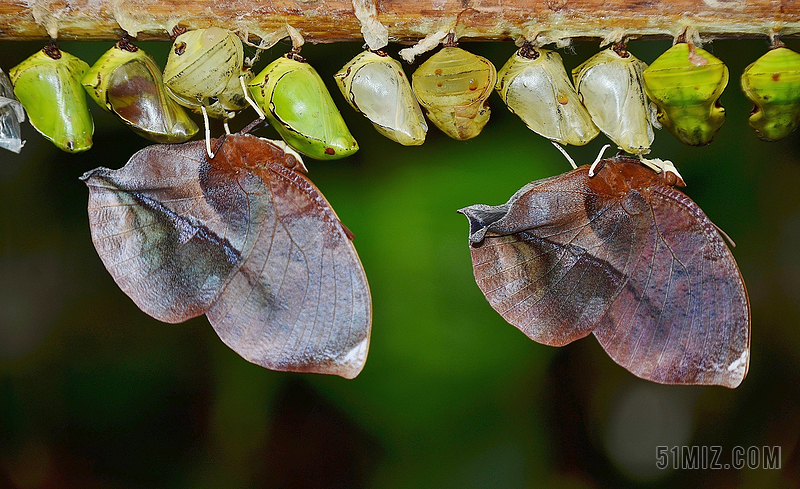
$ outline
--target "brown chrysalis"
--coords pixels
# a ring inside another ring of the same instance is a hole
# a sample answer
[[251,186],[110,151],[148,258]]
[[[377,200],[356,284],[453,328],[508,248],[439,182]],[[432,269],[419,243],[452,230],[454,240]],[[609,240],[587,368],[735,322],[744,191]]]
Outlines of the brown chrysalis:
[[153,145],[137,152],[121,170],[95,169],[82,176],[89,188],[89,217],[94,245],[117,284],[144,312],[160,320],[174,324],[205,313],[221,339],[245,359],[272,370],[325,373],[352,379],[361,371],[367,356],[371,323],[371,298],[365,274],[347,231],[321,193],[300,171],[306,171],[299,156],[275,142],[240,133],[215,142],[220,149],[213,159],[208,158],[203,142]]
[[639,377],[660,383],[721,385],[732,388],[738,386],[747,373],[749,361],[750,313],[747,291],[735,260],[713,224],[692,200],[674,188],[661,176],[632,158],[619,156],[601,161],[593,177],[587,165],[562,175],[532,182],[515,193],[507,203],[499,206],[476,205],[458,210],[469,219],[472,263],[477,282],[493,309],[536,342],[560,347],[593,332],[605,350],[615,361]]

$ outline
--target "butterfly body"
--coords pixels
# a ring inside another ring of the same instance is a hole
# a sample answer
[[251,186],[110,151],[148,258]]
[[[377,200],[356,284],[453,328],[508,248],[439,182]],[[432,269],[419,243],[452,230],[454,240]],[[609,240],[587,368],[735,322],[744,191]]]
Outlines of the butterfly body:
[[560,347],[593,332],[610,356],[637,376],[663,383],[738,385],[746,373],[749,350],[750,310],[745,286],[734,259],[713,224],[693,201],[664,182],[664,178],[630,158],[619,157],[605,160],[593,178],[586,167],[526,185],[505,204],[498,206],[477,205],[460,210],[470,221],[471,252],[476,281],[493,308],[507,320],[537,342]]
[[357,254],[342,224],[324,197],[308,179],[297,171],[304,167],[293,154],[267,140],[248,135],[226,136],[213,160],[206,156],[204,142],[151,146],[134,155],[122,170],[95,169],[83,177],[90,189],[89,214],[93,240],[102,260],[121,289],[145,312],[162,321],[176,323],[205,313],[222,340],[247,360],[274,370],[328,373],[350,378],[358,374],[366,360],[371,320],[369,288]]

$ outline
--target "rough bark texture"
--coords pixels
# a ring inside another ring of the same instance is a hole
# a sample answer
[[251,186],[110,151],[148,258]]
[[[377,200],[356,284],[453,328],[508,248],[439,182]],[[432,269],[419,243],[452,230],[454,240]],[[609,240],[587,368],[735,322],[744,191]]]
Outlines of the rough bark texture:
[[[409,43],[439,30],[454,30],[459,37],[480,40],[504,40],[541,35],[554,40],[562,38],[605,38],[620,30],[629,35],[672,37],[688,26],[693,27],[705,37],[737,36],[742,37],[763,36],[774,30],[785,36],[800,32],[800,3],[792,0],[618,0],[611,2],[604,0],[439,0],[427,1],[405,0],[375,0],[380,21],[389,28],[390,39]],[[116,40],[125,30],[141,39],[166,39],[171,28],[176,25],[192,28],[218,26],[249,35],[251,40],[276,38],[287,22],[298,29],[308,41],[316,43],[361,40],[362,35],[351,0],[0,0],[0,40],[25,40],[55,37],[65,39]]]

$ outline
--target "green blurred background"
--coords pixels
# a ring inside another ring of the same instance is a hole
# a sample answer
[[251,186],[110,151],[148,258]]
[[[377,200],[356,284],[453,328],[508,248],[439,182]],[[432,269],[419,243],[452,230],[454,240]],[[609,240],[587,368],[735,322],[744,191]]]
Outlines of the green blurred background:
[[[527,182],[570,170],[566,161],[547,141],[528,130],[493,93],[491,120],[479,137],[462,143],[451,139],[432,126],[423,147],[405,148],[379,135],[364,118],[346,105],[331,77],[362,48],[359,44],[304,46],[303,53],[322,75],[362,149],[352,158],[330,162],[307,161],[310,176],[352,232],[372,289],[374,316],[370,357],[356,380],[272,372],[247,363],[220,342],[204,316],[175,326],[160,323],[143,313],[117,288],[92,247],[86,214],[87,190],[77,177],[96,166],[120,168],[135,151],[149,144],[93,105],[96,128],[94,149],[78,156],[62,153],[25,123],[23,154],[0,154],[0,487],[34,488],[405,487],[678,487],[796,487],[800,478],[800,246],[800,133],[776,143],[762,143],[746,123],[751,107],[738,86],[743,68],[768,50],[763,41],[717,41],[708,48],[729,66],[732,79],[721,100],[729,116],[716,141],[704,148],[683,147],[667,131],[658,131],[651,156],[674,160],[688,184],[685,191],[737,243],[734,253],[748,286],[752,309],[752,358],[749,375],[739,388],[662,386],[640,380],[612,362],[592,336],[559,349],[533,343],[490,308],[473,280],[465,221],[455,210],[474,203],[500,204]],[[657,446],[721,446],[721,463],[731,463],[733,447],[780,447],[781,470],[660,470],[655,466]],[[42,43],[0,43],[0,66],[6,71],[40,48]],[[461,44],[502,66],[516,48],[508,43]],[[112,43],[63,43],[62,48],[92,64]],[[569,70],[598,51],[597,43],[579,43],[561,53]],[[669,47],[670,42],[630,42],[629,50],[648,63]],[[567,149],[579,164],[590,163],[607,139],[602,135],[585,147]],[[141,43],[163,66],[169,43]],[[290,47],[281,43],[262,55],[256,71]],[[248,109],[231,124],[237,130],[256,116]],[[788,40],[787,46],[800,51],[800,42]],[[277,137],[270,128],[257,134]]]

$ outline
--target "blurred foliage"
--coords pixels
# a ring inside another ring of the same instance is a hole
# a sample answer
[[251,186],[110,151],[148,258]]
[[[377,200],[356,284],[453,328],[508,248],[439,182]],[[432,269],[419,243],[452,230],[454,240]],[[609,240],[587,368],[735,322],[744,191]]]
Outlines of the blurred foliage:
[[[640,381],[611,361],[592,336],[560,349],[537,345],[501,319],[488,305],[473,280],[467,241],[467,222],[455,210],[474,203],[500,204],[526,182],[568,171],[568,163],[548,142],[531,132],[492,94],[492,119],[479,137],[459,143],[432,127],[423,147],[403,147],[381,136],[341,98],[331,76],[362,49],[358,43],[304,47],[303,53],[322,75],[362,149],[355,156],[336,162],[307,161],[310,176],[352,232],[371,285],[374,305],[372,344],[366,367],[356,380],[272,372],[247,363],[220,342],[204,316],[179,325],[161,324],[143,313],[118,289],[93,250],[86,215],[87,190],[77,177],[96,166],[121,167],[134,152],[148,144],[98,107],[92,107],[96,128],[94,149],[79,155],[63,154],[26,124],[23,154],[0,153],[0,487],[32,488],[245,487],[571,487],[796,487],[800,478],[800,319],[800,134],[772,144],[760,141],[746,123],[750,108],[738,85],[743,68],[768,49],[767,41],[717,41],[708,48],[730,66],[731,81],[721,100],[729,117],[714,143],[701,149],[682,146],[666,131],[658,132],[651,156],[674,160],[688,184],[685,190],[737,244],[734,252],[751,295],[753,318],[752,360],[748,377],[738,389],[663,386]],[[733,446],[781,446],[781,470],[658,470],[655,446],[722,446],[722,463],[730,462]],[[37,43],[0,43],[0,65],[6,71],[42,46]],[[461,45],[501,66],[515,50],[511,43]],[[62,48],[92,64],[111,43],[63,43]],[[561,51],[569,70],[599,50],[596,43],[580,43]],[[669,42],[630,42],[629,50],[648,63],[669,47]],[[568,149],[578,164],[590,163],[605,140],[603,135],[585,147]],[[168,43],[141,44],[164,65]],[[257,70],[290,47],[282,43],[262,55]],[[256,116],[247,110],[231,124],[237,130]],[[799,41],[787,40],[788,48],[800,49]],[[258,135],[277,137],[270,127]]]

